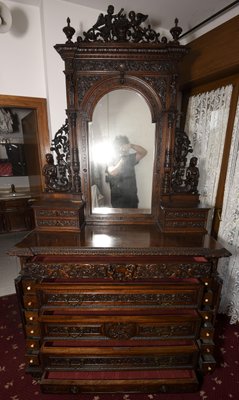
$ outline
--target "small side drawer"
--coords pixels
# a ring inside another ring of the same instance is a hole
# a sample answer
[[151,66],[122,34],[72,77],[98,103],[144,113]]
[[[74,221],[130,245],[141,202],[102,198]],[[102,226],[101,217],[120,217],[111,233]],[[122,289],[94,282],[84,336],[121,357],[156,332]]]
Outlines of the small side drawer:
[[35,352],[33,351],[39,350],[39,340],[35,339],[27,339],[26,342],[26,348],[28,353],[31,352]]
[[39,358],[38,354],[27,354],[25,355],[26,363],[29,366],[39,366]]
[[25,294],[33,294],[35,293],[36,283],[34,280],[30,279],[22,279],[21,283],[23,292]]
[[37,308],[37,304],[38,304],[36,295],[31,294],[27,294],[23,296],[23,303],[25,308],[28,309],[33,309]]
[[25,320],[27,324],[30,323],[30,324],[34,324],[34,323],[38,322],[38,311],[25,311],[24,313],[25,317]]
[[209,340],[213,339],[214,333],[214,329],[211,323],[208,323],[204,324],[200,332],[200,338],[204,340]]
[[214,358],[211,354],[203,354],[201,357],[200,361],[200,365],[201,369],[204,374],[212,373],[215,370],[216,366],[216,362]]
[[26,334],[28,338],[39,337],[40,335],[40,328],[38,324],[33,325],[35,324],[29,325],[31,324],[27,324],[25,327],[26,331]]
[[199,340],[199,345],[201,352],[201,354],[212,355],[214,353],[215,349],[215,345],[213,341],[209,339],[210,340],[206,340],[206,339],[204,340]]

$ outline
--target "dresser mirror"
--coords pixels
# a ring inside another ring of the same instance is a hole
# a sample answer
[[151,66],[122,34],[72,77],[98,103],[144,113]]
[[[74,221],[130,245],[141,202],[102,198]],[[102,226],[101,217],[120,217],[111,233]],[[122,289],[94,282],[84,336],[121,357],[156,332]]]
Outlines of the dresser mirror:
[[150,110],[144,98],[138,93],[132,90],[122,89],[118,89],[110,92],[102,97],[97,104],[94,110],[92,122],[89,125],[89,149],[90,169],[91,201],[92,213],[117,213],[138,212],[134,208],[143,213],[151,214],[153,174],[155,140],[155,125],[152,121]]

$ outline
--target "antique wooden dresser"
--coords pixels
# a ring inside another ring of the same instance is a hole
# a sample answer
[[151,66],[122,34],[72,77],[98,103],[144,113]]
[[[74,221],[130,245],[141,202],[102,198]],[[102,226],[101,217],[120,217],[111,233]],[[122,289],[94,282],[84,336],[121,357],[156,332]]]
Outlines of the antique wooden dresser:
[[[113,6],[109,6],[107,14],[101,14],[93,27],[73,43],[74,30],[68,18],[64,31],[67,37],[67,43],[55,46],[65,63],[67,98],[67,119],[53,138],[43,171],[45,185],[41,199],[33,202],[36,228],[11,250],[11,254],[20,257],[21,273],[15,281],[26,339],[26,356],[27,372],[39,378],[43,393],[122,392],[188,392],[198,390],[204,374],[212,372],[216,367],[214,333],[221,283],[217,274],[217,259],[231,255],[208,234],[206,228],[208,209],[201,208],[197,189],[200,167],[194,157],[187,159],[192,150],[189,140],[178,124],[177,97],[178,62],[189,49],[180,45],[178,39],[181,32],[176,19],[171,40],[162,37],[149,26],[144,25],[147,16],[131,11],[127,17],[123,9],[115,15]],[[128,137],[132,155],[143,147],[147,150],[135,169],[142,167],[137,178],[139,204],[137,208],[113,208],[110,202],[110,190],[113,179],[107,166],[109,151],[105,141],[120,134]],[[145,122],[148,118],[141,107],[142,100],[150,116],[148,124],[154,130],[148,131]],[[93,147],[103,143],[104,147],[94,151]],[[137,110],[131,97],[136,97]]]

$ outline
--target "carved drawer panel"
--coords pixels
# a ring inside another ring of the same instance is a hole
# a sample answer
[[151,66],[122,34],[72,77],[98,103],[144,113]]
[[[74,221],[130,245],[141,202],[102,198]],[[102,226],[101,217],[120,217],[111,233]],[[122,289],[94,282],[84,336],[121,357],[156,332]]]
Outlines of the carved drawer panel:
[[177,256],[165,257],[161,256],[150,258],[142,263],[142,260],[136,259],[131,259],[128,263],[124,260],[108,261],[107,263],[106,258],[97,257],[97,261],[89,261],[89,257],[67,256],[63,257],[51,256],[35,256],[32,261],[25,264],[23,268],[25,273],[36,279],[50,279],[89,280],[96,279],[112,281],[146,281],[162,279],[177,279],[200,278],[202,281],[207,280],[207,285],[209,284],[208,279],[212,271],[212,264],[203,257],[193,257]]
[[192,341],[184,341],[181,345],[179,341],[173,346],[173,342],[158,346],[157,345],[125,346],[121,346],[119,342],[113,346],[102,345],[101,347],[92,346],[92,343],[84,343],[83,348],[78,345],[72,346],[72,342],[63,341],[61,342],[44,342],[41,348],[41,357],[43,365],[48,369],[94,371],[105,370],[105,371],[134,369],[143,370],[147,369],[176,368],[195,368],[199,354],[197,345]]
[[129,346],[134,345],[138,342],[139,346],[143,339],[160,340],[158,339],[196,338],[199,336],[200,324],[201,318],[195,310],[183,310],[178,314],[174,312],[165,315],[164,313],[155,315],[130,315],[126,316],[118,315],[116,320],[115,316],[109,315],[86,315],[68,314],[62,311],[62,313],[56,312],[56,313],[45,310],[39,318],[42,325],[42,330],[44,338],[55,338],[83,340],[84,344],[86,340],[96,340],[99,345],[105,345],[105,339],[115,340],[115,342],[109,342],[113,345],[120,341],[126,341]]
[[47,204],[39,202],[38,204],[34,203],[33,205],[35,220],[36,230],[59,230],[80,231],[84,220],[82,204],[78,203],[70,202],[64,204],[63,207],[61,203],[55,208]]
[[204,208],[195,208],[165,207],[161,206],[160,213],[161,217],[160,224],[161,230],[164,232],[185,232],[185,230],[195,232],[206,232],[206,226],[208,215],[208,209]]
[[64,394],[71,393],[75,394],[85,392],[97,393],[104,392],[126,392],[145,392],[152,393],[156,392],[165,393],[187,392],[196,391],[199,385],[195,373],[192,369],[179,369],[167,370],[139,371],[131,370],[111,372],[107,371],[88,371],[84,372],[80,371],[45,371],[40,382],[43,393],[60,393]]
[[198,307],[201,303],[203,292],[203,286],[197,279],[186,281],[166,281],[161,283],[147,284],[136,284],[132,285],[122,284],[115,285],[105,284],[70,284],[42,283],[38,288],[38,293],[40,300],[41,306],[53,307],[78,308],[89,311],[87,312],[113,310],[117,311],[138,309],[142,310],[151,308],[174,307]]

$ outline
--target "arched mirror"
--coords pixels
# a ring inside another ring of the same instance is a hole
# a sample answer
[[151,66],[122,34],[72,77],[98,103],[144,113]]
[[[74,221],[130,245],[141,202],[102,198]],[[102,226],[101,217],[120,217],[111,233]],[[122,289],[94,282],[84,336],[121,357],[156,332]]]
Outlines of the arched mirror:
[[147,214],[151,214],[154,155],[155,143],[155,125],[152,121],[151,111],[142,95],[135,91],[127,89],[118,89],[110,92],[104,95],[97,104],[94,110],[92,121],[89,125],[89,149],[90,171],[91,201],[92,214],[125,213],[134,213],[138,212]]

